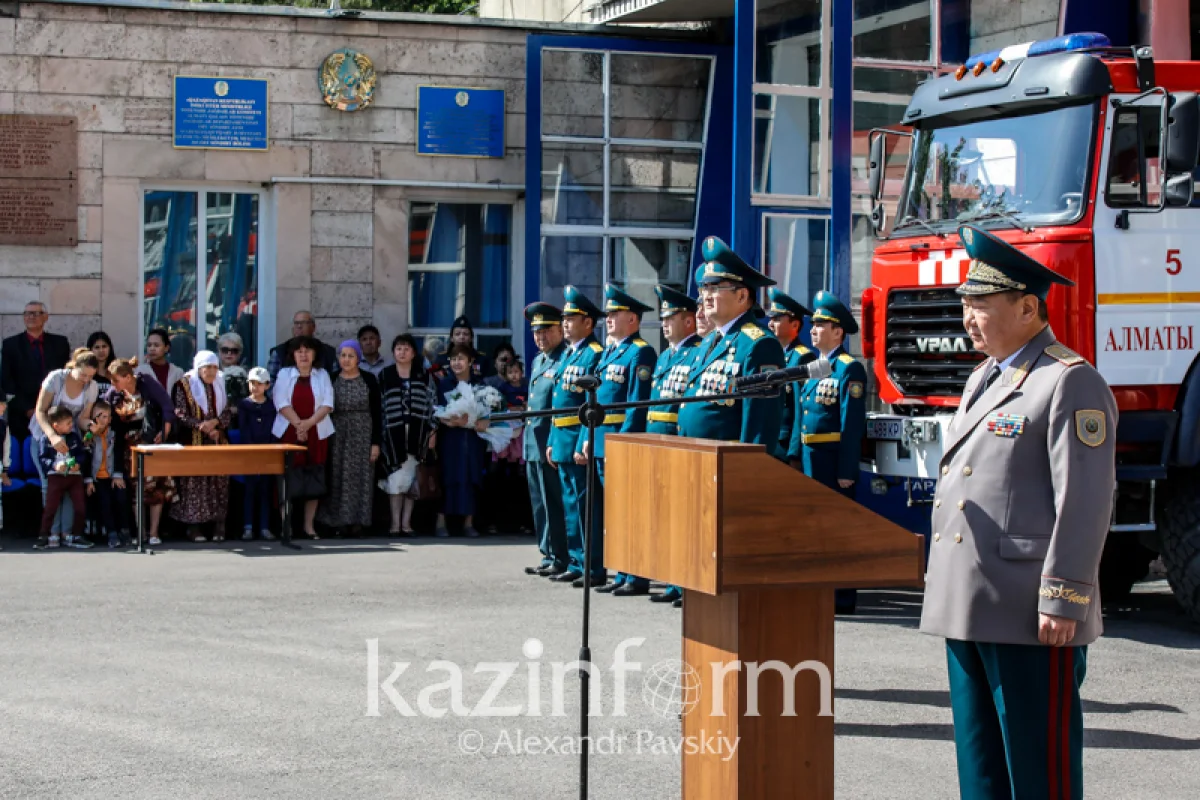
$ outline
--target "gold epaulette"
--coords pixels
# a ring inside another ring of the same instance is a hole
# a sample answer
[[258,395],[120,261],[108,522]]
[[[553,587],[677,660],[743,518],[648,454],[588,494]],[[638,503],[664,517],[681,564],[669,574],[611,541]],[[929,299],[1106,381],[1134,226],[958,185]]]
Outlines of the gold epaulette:
[[631,342],[639,348],[648,346],[648,343],[644,340],[640,338],[636,338]]
[[796,345],[795,350],[801,355],[806,355],[811,352],[808,348],[802,345]]
[[844,353],[838,357],[838,361],[844,364],[850,364],[854,363],[853,357],[848,354]]
[[1045,348],[1044,353],[1067,366],[1074,366],[1085,362],[1084,358],[1078,354],[1062,345],[1055,343]]
[[755,323],[747,323],[740,327],[741,332],[745,334],[753,340],[756,341],[765,335],[765,331]]
[[593,352],[600,353],[605,349],[598,342],[594,342],[589,343],[589,347]]

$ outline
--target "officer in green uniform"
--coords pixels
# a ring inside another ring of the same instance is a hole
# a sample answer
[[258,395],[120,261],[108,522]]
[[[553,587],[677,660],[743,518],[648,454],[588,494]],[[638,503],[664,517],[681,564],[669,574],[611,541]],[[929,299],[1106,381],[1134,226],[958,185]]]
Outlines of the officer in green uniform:
[[964,225],[960,230],[970,262],[965,282],[960,286],[965,328],[975,349],[989,356],[968,378],[960,405],[946,431],[932,516],[932,531],[920,630],[945,639],[960,795],[965,800],[1048,798],[1073,800],[1104,791],[1083,791],[1083,718],[1079,701],[1089,647],[1103,631],[1097,572],[1109,527],[1115,483],[1117,404],[1105,380],[1085,359],[1057,342],[1048,322],[1046,299],[1053,284],[1073,284],[986,230]]
[[[817,359],[817,354],[800,343],[799,336],[805,315],[811,317],[811,312],[797,301],[773,286],[768,291],[768,302],[766,310],[769,328],[784,347],[785,367],[796,367]],[[797,416],[798,383],[786,383],[783,388],[783,413],[780,430],[779,447],[775,457],[787,462],[794,422]]]
[[[569,561],[560,479],[557,473],[545,459],[552,425],[549,417],[527,419],[524,430],[523,449],[532,508],[542,560],[539,566],[525,568],[526,573],[547,577],[568,571]],[[552,396],[563,359],[568,349],[561,325],[562,311],[558,308],[545,302],[536,302],[526,307],[524,314],[530,325],[535,343],[540,351],[531,364],[527,409],[533,411],[552,409]]]
[[[686,294],[667,286],[660,284],[654,287],[660,301],[659,314],[664,335],[670,346],[658,356],[654,372],[651,398],[669,400],[683,395],[687,380],[690,360],[700,339],[696,332],[696,316],[697,302]],[[651,408],[648,413],[647,432],[665,435],[678,435],[678,404],[667,403]]]
[[[683,395],[687,384],[691,363],[701,339],[697,332],[697,302],[689,296],[670,287],[660,284],[654,287],[660,301],[659,314],[664,335],[670,346],[659,355],[655,369],[651,398],[669,400]],[[648,414],[647,433],[678,436],[678,403],[669,403],[652,407]],[[669,584],[662,593],[651,595],[649,600],[656,603],[672,603],[682,600],[682,588]]]
[[[752,311],[757,290],[774,284],[772,280],[752,268],[717,237],[708,237],[701,248],[705,262],[698,272],[701,297],[706,315],[713,328],[697,348],[697,355],[689,375],[684,397],[700,397],[733,391],[737,378],[780,369],[785,363],[781,344],[756,322]],[[778,447],[782,402],[780,396],[698,402],[681,405],[678,419],[680,436],[763,444],[773,456]]]
[[[608,284],[605,289],[605,320],[607,336],[613,342],[605,349],[596,372],[603,380],[597,392],[597,402],[604,405],[650,399],[656,355],[654,350],[640,335],[641,314],[654,310],[616,286]],[[647,408],[614,411],[606,415],[603,425],[597,428],[595,436],[597,471],[603,484],[604,477],[604,442],[606,433],[637,433],[646,431]],[[599,587],[597,591],[618,596],[645,595],[650,590],[647,579],[618,572],[612,583]],[[603,563],[603,491],[597,493],[594,504],[597,535],[593,544],[592,557],[594,565]],[[588,454],[584,438],[584,455]]]
[[[567,286],[564,291],[565,303],[562,314],[562,325],[568,344],[568,351],[563,357],[552,396],[552,409],[564,409],[567,413],[553,417],[546,454],[548,463],[557,469],[561,483],[565,525],[569,554],[568,570],[550,578],[557,582],[584,582],[584,507],[588,500],[586,458],[582,452],[586,431],[579,418],[577,409],[586,402],[586,393],[575,383],[580,377],[595,374],[604,348],[597,340],[594,333],[595,322],[603,315],[600,309],[574,286]],[[602,567],[594,563],[591,581],[594,585],[604,585],[606,574]]]
[[[813,348],[831,363],[832,375],[819,380],[809,380],[799,389],[797,418],[788,458],[800,460],[804,474],[853,500],[858,478],[862,439],[865,433],[865,391],[867,377],[865,367],[844,351],[845,336],[855,334],[859,328],[849,309],[830,292],[820,291],[814,296],[811,333]],[[835,610],[839,613],[853,613],[856,603],[856,590],[848,589],[835,592]]]

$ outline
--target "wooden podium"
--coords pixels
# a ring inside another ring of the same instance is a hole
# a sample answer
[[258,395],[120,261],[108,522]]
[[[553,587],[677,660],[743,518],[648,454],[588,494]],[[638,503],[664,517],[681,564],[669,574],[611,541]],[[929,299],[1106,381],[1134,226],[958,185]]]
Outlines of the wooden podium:
[[[700,752],[682,755],[682,796],[685,800],[820,799],[834,796],[834,717],[820,715],[823,692],[828,691],[830,713],[833,687],[823,688],[820,673],[808,668],[786,676],[789,688],[794,687],[794,714],[786,715],[783,675],[763,666],[772,660],[788,671],[807,661],[824,663],[832,679],[834,659],[834,588],[923,585],[924,540],[770,457],[763,446],[645,434],[606,436],[605,497],[605,567],[684,587],[682,659],[700,675],[699,703],[682,718],[684,737],[741,737],[736,754]],[[714,674],[713,666],[741,661],[740,670]],[[760,665],[753,688],[747,680],[749,663]],[[757,716],[747,705],[757,697]]]

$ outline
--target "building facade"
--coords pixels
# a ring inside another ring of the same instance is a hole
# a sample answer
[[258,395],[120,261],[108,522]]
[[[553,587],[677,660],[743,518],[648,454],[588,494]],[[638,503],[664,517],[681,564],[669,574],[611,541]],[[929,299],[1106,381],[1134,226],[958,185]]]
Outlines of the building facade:
[[[470,316],[485,347],[510,338],[524,351],[520,308],[571,283],[597,294],[605,281],[618,282],[652,304],[655,282],[687,288],[700,236],[721,234],[801,299],[825,285],[854,300],[867,280],[872,243],[866,192],[866,135],[871,128],[895,124],[918,82],[961,63],[969,53],[1088,27],[1104,30],[1114,42],[1151,41],[1168,56],[1190,57],[1187,25],[1168,25],[1172,12],[1187,20],[1187,3],[1054,0],[624,0],[484,5],[480,12],[508,19],[375,14],[344,18],[296,8],[114,0],[104,2],[0,3],[0,116],[63,115],[75,119],[77,143],[72,175],[76,230],[70,246],[0,243],[0,333],[17,333],[26,301],[46,301],[56,329],[80,344],[94,329],[107,331],[121,354],[136,354],[148,329],[166,327],[181,365],[227,330],[241,333],[253,362],[288,334],[293,312],[310,308],[322,339],[336,342],[372,322],[385,334],[443,335],[458,314]],[[267,84],[269,146],[263,151],[177,148],[175,83],[179,76],[263,79]],[[485,157],[423,154],[417,145],[438,119],[419,103],[423,87],[503,91],[499,149]],[[322,67],[338,52],[368,59],[373,89],[370,106],[357,111],[336,110],[322,97]]]

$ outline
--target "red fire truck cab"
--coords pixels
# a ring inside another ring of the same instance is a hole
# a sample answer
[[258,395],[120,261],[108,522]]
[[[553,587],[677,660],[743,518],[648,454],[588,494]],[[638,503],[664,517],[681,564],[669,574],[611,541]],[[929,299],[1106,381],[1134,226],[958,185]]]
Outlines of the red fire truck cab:
[[878,396],[889,409],[869,416],[867,470],[910,482],[935,480],[946,429],[970,373],[984,355],[974,352],[963,327],[960,298],[953,291],[966,274],[967,259],[956,229],[967,222],[986,228],[1076,283],[1073,288],[1055,287],[1048,298],[1050,322],[1058,339],[1094,364],[1110,384],[1118,401],[1118,491],[1100,578],[1105,602],[1121,600],[1159,553],[1181,604],[1200,621],[1200,206],[1193,203],[1193,176],[1200,153],[1200,63],[1154,62],[1149,48],[1114,48],[1099,34],[1075,34],[974,56],[955,73],[939,76],[919,86],[902,120],[909,130],[872,131],[870,184],[877,237],[888,231],[874,252],[871,285],[862,296],[864,356],[873,359]]

